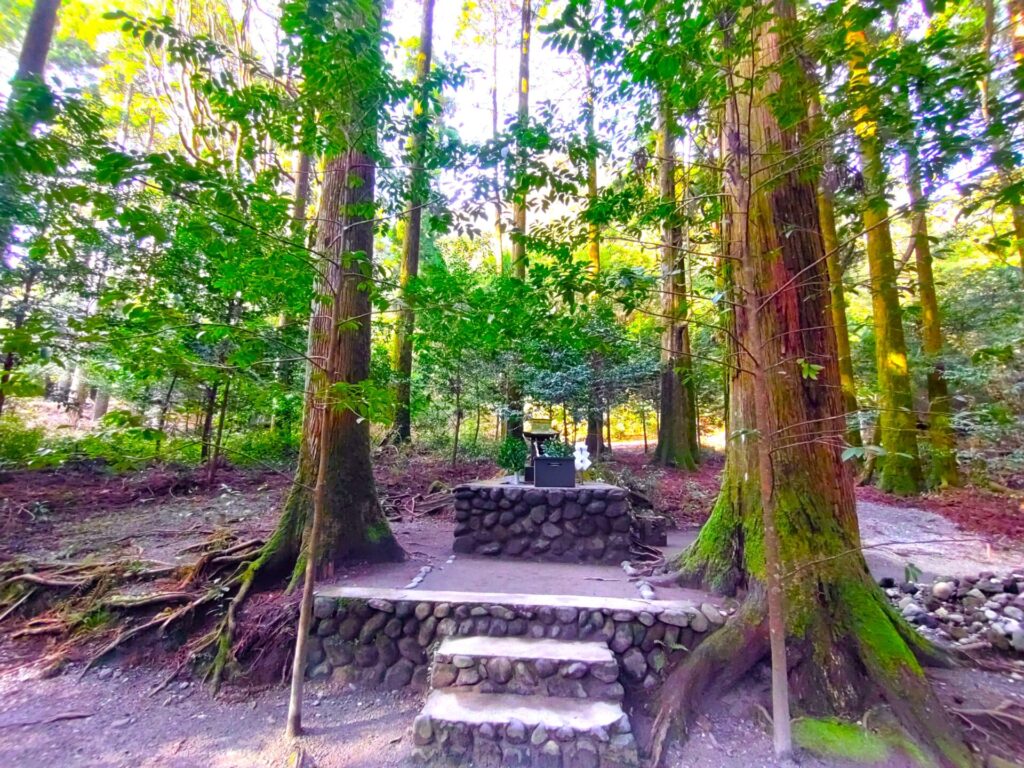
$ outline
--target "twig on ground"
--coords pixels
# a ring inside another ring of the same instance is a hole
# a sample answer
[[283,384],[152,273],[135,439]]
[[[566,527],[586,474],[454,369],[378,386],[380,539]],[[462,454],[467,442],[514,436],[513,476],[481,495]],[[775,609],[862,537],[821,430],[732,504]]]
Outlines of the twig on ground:
[[24,721],[20,721],[12,723],[0,724],[0,728],[20,727],[43,724],[48,724],[60,721],[89,718],[93,716],[94,712],[74,711],[58,713],[36,720]]
[[0,616],[0,623],[4,620],[31,597],[35,592],[37,588],[33,587],[28,590],[22,597],[4,611]]

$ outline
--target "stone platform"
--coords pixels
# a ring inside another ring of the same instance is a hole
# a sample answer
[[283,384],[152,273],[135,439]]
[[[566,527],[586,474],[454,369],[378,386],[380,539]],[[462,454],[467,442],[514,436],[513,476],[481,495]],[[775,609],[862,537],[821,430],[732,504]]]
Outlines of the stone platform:
[[[656,692],[670,668],[726,620],[718,602],[708,594],[675,586],[657,587],[654,598],[617,563],[549,562],[451,553],[452,524],[412,522],[394,528],[410,558],[404,562],[354,567],[337,575],[338,583],[317,586],[307,676],[362,688],[412,689],[426,694],[423,710],[412,725],[413,756],[426,766],[511,766],[557,768],[636,768],[640,759],[629,716]],[[570,501],[579,504],[580,490],[546,509],[563,510]],[[683,542],[674,543],[670,535],[667,557]]]
[[617,563],[630,558],[630,532],[633,521],[627,494],[624,489],[600,483],[586,483],[573,488],[541,488],[498,481],[465,484],[454,489],[456,522],[454,552],[511,558],[573,562]]
[[[430,683],[430,664],[442,653],[441,664],[445,664],[445,641],[450,638],[521,638],[602,643],[620,668],[615,680],[623,689],[631,687],[650,690],[658,686],[669,661],[695,646],[708,633],[724,622],[724,614],[712,603],[705,603],[562,595],[538,595],[346,587],[322,587],[317,589],[307,674],[311,679],[331,678],[367,687],[400,688],[409,685],[425,691]],[[566,659],[543,646],[535,646],[549,654],[548,660],[559,664]],[[527,666],[525,655],[498,654]],[[562,650],[563,655],[575,650],[571,647]],[[472,677],[463,675],[464,684]]]

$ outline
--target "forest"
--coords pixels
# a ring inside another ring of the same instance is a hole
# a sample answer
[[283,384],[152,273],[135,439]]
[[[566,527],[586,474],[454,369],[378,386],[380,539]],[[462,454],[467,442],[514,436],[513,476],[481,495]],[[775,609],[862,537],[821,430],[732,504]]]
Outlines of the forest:
[[[146,678],[173,707],[202,709],[226,739],[244,691],[268,691],[256,708],[277,762],[260,762],[260,745],[197,746],[186,729],[172,755],[170,733],[149,734],[148,761],[89,742],[67,765],[271,765],[406,765],[390,753],[417,711],[415,698],[376,699],[382,733],[359,731],[355,693],[302,693],[322,652],[319,584],[444,567],[465,484],[520,473],[540,423],[577,463],[581,482],[617,486],[683,538],[677,549],[638,548],[616,571],[668,595],[682,587],[713,597],[729,619],[694,646],[657,640],[669,658],[661,680],[625,691],[642,765],[784,765],[794,753],[820,765],[1024,765],[1024,35],[1024,0],[261,0],[0,0],[0,665],[0,689],[16,703],[0,712],[0,732],[19,724],[33,735],[0,760],[11,766],[68,754],[75,721],[112,712],[73,704],[106,695],[88,687]],[[337,730],[295,742],[324,700],[346,712]],[[50,696],[73,707],[54,721],[13,717]],[[162,717],[141,703],[112,729],[132,734]],[[722,715],[755,688],[753,714]],[[700,752],[707,725],[725,755]],[[563,745],[564,766],[596,765]],[[286,739],[278,704],[291,680]],[[444,556],[422,554],[443,537]]]

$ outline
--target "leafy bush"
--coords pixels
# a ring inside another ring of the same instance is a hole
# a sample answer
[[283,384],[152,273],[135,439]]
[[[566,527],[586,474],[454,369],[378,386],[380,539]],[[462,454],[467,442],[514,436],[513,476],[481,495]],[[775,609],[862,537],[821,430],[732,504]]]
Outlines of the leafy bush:
[[296,431],[283,429],[252,429],[224,436],[222,454],[233,464],[240,467],[257,467],[290,463],[297,458],[299,450],[299,436]]
[[29,466],[36,459],[45,438],[45,434],[43,428],[30,428],[19,419],[11,414],[0,420],[0,468],[9,468]]
[[528,452],[527,446],[523,439],[509,436],[500,445],[497,458],[497,462],[499,466],[509,472],[516,473],[522,472],[527,458]]
[[543,455],[556,458],[568,458],[574,456],[575,450],[573,445],[555,437],[544,442],[543,447]]

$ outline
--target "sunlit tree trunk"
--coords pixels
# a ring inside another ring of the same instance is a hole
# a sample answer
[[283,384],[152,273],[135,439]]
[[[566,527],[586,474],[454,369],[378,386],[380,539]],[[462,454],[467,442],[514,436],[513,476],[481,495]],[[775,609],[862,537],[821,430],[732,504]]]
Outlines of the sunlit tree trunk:
[[[522,0],[520,55],[517,88],[518,95],[517,116],[517,129],[521,131],[527,128],[529,116],[530,52],[532,33],[532,0]],[[523,181],[519,177],[513,197],[513,228],[514,236],[512,246],[513,275],[525,280],[527,269],[527,257],[525,244],[522,239],[526,233],[526,201],[527,191],[523,186]],[[520,165],[524,160],[522,147],[517,152]],[[518,176],[523,170],[521,166],[517,171]]]
[[[307,388],[298,466],[276,529],[250,570],[267,576],[291,572],[294,578],[303,574],[307,555],[304,546],[314,507],[314,488],[323,503],[316,550],[312,553],[317,571],[327,576],[342,562],[401,559],[404,554],[393,536],[378,501],[371,462],[369,422],[343,403],[331,405],[338,395],[329,388],[334,384],[364,385],[370,377],[371,302],[367,287],[373,272],[377,122],[380,80],[365,75],[354,92],[339,95],[352,115],[349,123],[340,127],[336,140],[345,147],[326,159],[317,218],[317,235],[314,250],[320,257],[316,275],[309,336]],[[379,35],[380,7],[375,1],[368,9],[370,29]]]
[[864,31],[849,29],[846,36],[849,57],[850,91],[855,100],[854,117],[866,193],[863,215],[871,287],[879,396],[879,422],[881,426],[883,455],[879,456],[878,486],[883,490],[903,495],[917,493],[924,484],[917,442],[917,418],[914,410],[907,351],[897,288],[887,198],[887,178],[876,119],[873,113],[874,101],[868,70],[868,41]]
[[676,178],[674,123],[667,97],[660,97],[657,145],[659,187],[661,203],[668,208],[662,228],[661,261],[663,301],[662,320],[665,326],[662,338],[662,362],[659,431],[655,457],[660,463],[692,470],[696,467],[695,448],[690,442],[692,434],[688,387],[685,382],[689,375],[688,343],[684,343],[687,312],[685,258],[681,253],[680,231],[676,222]]
[[33,9],[19,56],[18,67],[15,78],[21,80],[31,77],[42,77],[47,61],[57,20],[57,15],[61,0],[36,0]]
[[[852,446],[862,446],[862,440],[859,421],[859,413],[852,359],[840,250],[835,213],[835,196],[832,184],[823,173],[817,188],[819,215],[827,268],[830,299],[830,311],[836,338],[839,372],[846,418],[846,441]],[[822,141],[828,141],[822,135],[823,129],[819,96],[815,91],[809,101],[809,125],[814,134],[820,136]]]
[[413,337],[415,314],[404,294],[418,274],[420,254],[422,211],[429,194],[429,179],[424,167],[424,156],[430,117],[427,89],[431,65],[432,51],[434,0],[424,0],[420,47],[417,59],[417,86],[420,92],[414,104],[413,127],[409,143],[410,175],[409,210],[407,215],[399,282],[402,294],[402,305],[396,326],[392,354],[392,362],[396,385],[396,406],[392,437],[396,442],[407,442],[411,437],[411,383],[413,359]]
[[931,442],[930,480],[932,485],[941,487],[959,484],[959,474],[957,466],[955,437],[951,426],[951,403],[942,358],[944,346],[939,309],[934,280],[927,217],[927,201],[922,190],[920,168],[911,150],[906,157],[908,190],[911,204],[913,208],[912,223],[917,273],[918,292],[921,309],[922,339],[923,350],[931,365],[927,379],[929,406],[929,434]]
[[[1014,71],[1017,94],[1019,98],[1024,98],[1024,0],[1008,0],[1007,5],[1010,22],[1011,44],[1015,67]],[[1022,287],[1024,284],[1024,203],[1016,203],[1011,208],[1015,239],[1015,248],[1018,255],[1021,272]],[[1004,175],[1008,175],[1008,169],[1004,169]]]
[[[851,476],[844,468],[835,434],[843,431],[843,408],[826,285],[827,279],[815,184],[803,170],[807,162],[806,84],[798,68],[780,66],[793,56],[796,44],[794,12],[786,0],[765,0],[771,18],[740,16],[735,37],[728,35],[726,53],[732,54],[723,142],[725,150],[727,269],[730,274],[735,359],[743,370],[732,373],[729,445],[721,495],[693,547],[680,558],[684,574],[710,585],[741,592],[743,602],[724,627],[699,645],[664,683],[656,736],[666,732],[673,715],[691,719],[707,697],[729,686],[767,656],[772,567],[766,520],[776,528],[787,653],[785,664],[773,657],[773,674],[786,673],[797,714],[854,718],[884,700],[915,739],[943,765],[972,765],[976,762],[930,689],[918,658],[930,658],[927,643],[893,610],[869,572],[861,552]],[[822,366],[815,376],[806,376],[800,360]],[[773,111],[777,104],[786,104],[785,119]],[[757,40],[754,52],[745,49],[748,40]],[[755,30],[743,28],[755,17]]]
[[[592,63],[587,58],[584,63],[586,91],[585,95],[584,114],[586,137],[588,146],[587,169],[587,188],[588,208],[593,206],[598,197],[597,156],[598,149],[595,123],[596,97]],[[587,433],[586,444],[589,455],[597,459],[605,451],[603,415],[600,394],[602,388],[600,380],[604,366],[600,354],[591,354],[590,361],[592,382],[587,413]],[[594,220],[588,224],[588,265],[594,275],[598,275],[601,267],[600,248],[600,228]]]
[[[503,207],[501,195],[500,165],[496,163],[494,168],[493,189],[493,211],[494,215],[493,236],[494,259],[499,272],[505,275],[508,271],[508,264],[504,257],[504,236]],[[498,71],[499,27],[499,15],[496,5],[492,10],[492,51],[490,96],[491,102],[491,123],[492,139],[497,141],[499,133]]]

